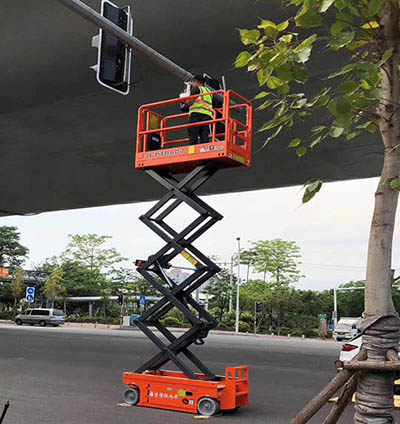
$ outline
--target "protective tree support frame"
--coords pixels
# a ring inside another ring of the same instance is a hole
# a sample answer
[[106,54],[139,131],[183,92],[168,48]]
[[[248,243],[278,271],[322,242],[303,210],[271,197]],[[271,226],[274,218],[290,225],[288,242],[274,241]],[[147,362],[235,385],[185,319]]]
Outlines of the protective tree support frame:
[[[248,366],[227,367],[224,376],[217,375],[202,362],[189,348],[193,345],[202,345],[208,334],[219,323],[191,295],[221,269],[194,245],[195,241],[223,217],[195,193],[220,170],[244,166],[249,167],[251,162],[252,106],[249,101],[231,90],[225,91],[220,90],[212,94],[222,96],[223,101],[219,107],[214,107],[209,120],[201,123],[188,123],[188,114],[166,115],[161,109],[166,108],[171,112],[171,106],[178,106],[182,99],[169,100],[142,106],[139,110],[135,167],[144,171],[167,190],[166,194],[146,213],[139,219],[164,241],[165,245],[145,261],[139,260],[137,270],[163,297],[136,320],[136,324],[160,351],[133,372],[125,372],[122,379],[128,388],[125,392],[124,399],[128,404],[202,414],[210,416],[221,410],[232,410],[248,405]],[[178,308],[191,327],[176,337],[161,321],[172,308]],[[168,277],[167,270],[178,256],[182,256],[191,264],[192,270],[184,280],[178,283]],[[209,142],[188,146],[189,139],[181,137],[191,127],[201,125],[210,126]],[[171,214],[183,205],[194,210],[194,218],[177,231],[170,223]],[[171,361],[179,371],[168,371],[161,368]],[[155,136],[159,144],[155,147],[150,142]],[[184,99],[197,99],[205,94],[199,94]],[[236,117],[230,114],[238,109],[242,112]],[[240,102],[232,105],[232,97]]]

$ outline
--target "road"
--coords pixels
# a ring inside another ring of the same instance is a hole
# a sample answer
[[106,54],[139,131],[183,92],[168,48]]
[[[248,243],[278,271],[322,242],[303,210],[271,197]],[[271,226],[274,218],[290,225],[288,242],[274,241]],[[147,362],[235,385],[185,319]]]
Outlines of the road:
[[[9,398],[11,405],[4,424],[36,424],[40,423],[65,424],[124,424],[131,423],[148,424],[170,419],[177,424],[193,422],[193,415],[138,407],[121,407],[123,387],[121,380],[123,371],[133,370],[157,350],[141,333],[134,331],[68,329],[62,328],[19,327],[4,324],[0,326],[0,406]],[[193,348],[208,365],[218,373],[223,373],[225,365],[250,365],[250,406],[233,413],[220,415],[214,418],[222,423],[245,424],[252,423],[285,424],[321,388],[328,382],[335,372],[333,361],[337,358],[340,348],[338,343],[313,340],[274,338],[256,338],[252,336],[238,336],[210,335],[205,345]],[[352,406],[342,419],[341,423],[351,423]],[[323,420],[322,415],[318,415],[311,422],[320,424]],[[322,413],[327,414],[327,408]]]

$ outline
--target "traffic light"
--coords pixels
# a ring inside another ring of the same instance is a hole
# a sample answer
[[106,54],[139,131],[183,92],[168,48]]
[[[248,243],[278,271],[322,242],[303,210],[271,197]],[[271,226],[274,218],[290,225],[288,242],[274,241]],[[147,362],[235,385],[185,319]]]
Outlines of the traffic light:
[[123,305],[123,298],[124,298],[123,294],[118,294],[118,303],[121,305]]
[[[128,95],[130,87],[131,59],[132,55],[131,50],[122,42],[112,35],[100,29],[99,35],[93,38],[92,43],[93,47],[98,47],[98,62],[93,68],[96,72],[98,82],[102,85],[121,94]],[[122,8],[115,5],[108,0],[102,0],[101,11],[101,15],[132,35],[133,33],[133,20],[130,11],[130,6]]]
[[145,261],[143,260],[138,259],[136,260],[135,261],[135,266],[139,267],[143,265]]
[[260,313],[262,310],[262,306],[263,306],[261,302],[255,302],[255,309],[256,313]]

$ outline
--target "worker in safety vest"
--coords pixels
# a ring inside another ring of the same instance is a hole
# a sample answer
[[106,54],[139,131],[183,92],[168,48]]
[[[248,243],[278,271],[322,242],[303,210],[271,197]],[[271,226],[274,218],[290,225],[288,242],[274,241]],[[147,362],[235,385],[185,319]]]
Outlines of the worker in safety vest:
[[[212,95],[208,94],[192,99],[185,102],[189,107],[189,123],[194,123],[212,120],[214,117],[212,105]],[[190,145],[205,143],[209,142],[209,127],[206,123],[206,125],[191,127],[188,128],[189,141]],[[205,85],[205,78],[201,75],[196,75],[193,79],[190,94],[191,95],[203,94],[212,92]]]

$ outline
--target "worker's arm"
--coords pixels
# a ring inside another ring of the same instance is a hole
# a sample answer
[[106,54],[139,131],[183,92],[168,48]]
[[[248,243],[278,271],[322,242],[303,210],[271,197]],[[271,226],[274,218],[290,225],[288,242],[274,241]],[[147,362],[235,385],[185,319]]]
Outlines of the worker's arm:
[[[200,91],[198,87],[193,87],[192,85],[190,93],[191,96],[195,95],[200,94]],[[188,106],[190,106],[194,103],[195,99],[190,99],[185,102]]]

